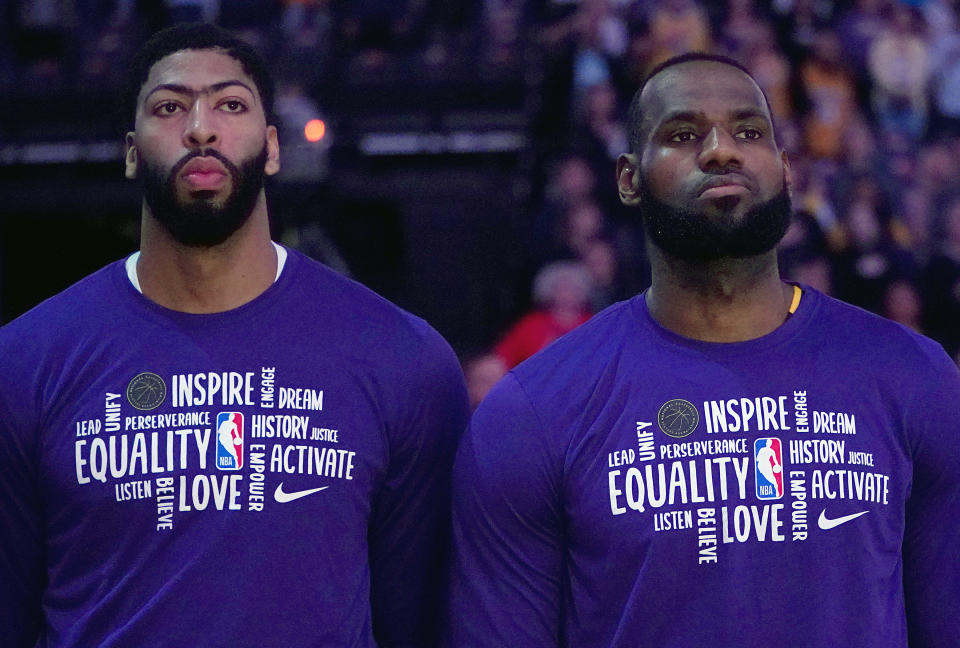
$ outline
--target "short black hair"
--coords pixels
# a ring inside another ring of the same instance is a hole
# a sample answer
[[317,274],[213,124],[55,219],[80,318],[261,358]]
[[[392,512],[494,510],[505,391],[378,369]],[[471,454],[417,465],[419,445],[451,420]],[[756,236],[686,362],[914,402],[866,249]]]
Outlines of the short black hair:
[[[711,61],[731,66],[743,72],[756,83],[756,81],[751,73],[744,65],[732,58],[722,55],[699,52],[687,52],[664,61],[657,65],[647,76],[631,100],[628,110],[626,127],[631,153],[640,153],[643,145],[642,130],[643,114],[640,104],[640,98],[644,89],[653,78],[666,69],[683,63],[695,61]],[[773,116],[769,102],[761,90],[773,124]]]
[[220,50],[240,63],[244,72],[252,79],[257,88],[268,123],[273,123],[274,82],[263,58],[252,46],[221,27],[206,23],[182,23],[159,31],[146,41],[133,58],[126,79],[124,90],[124,122],[131,131],[135,120],[139,92],[148,78],[152,66],[158,61],[171,54],[184,50],[198,50],[215,49]]

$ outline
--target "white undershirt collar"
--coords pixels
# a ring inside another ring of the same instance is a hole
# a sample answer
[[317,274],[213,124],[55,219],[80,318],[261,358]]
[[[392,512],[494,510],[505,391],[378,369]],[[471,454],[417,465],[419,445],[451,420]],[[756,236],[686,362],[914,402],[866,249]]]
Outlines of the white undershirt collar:
[[[125,267],[128,278],[135,289],[142,294],[142,290],[139,281],[136,266],[141,252],[137,251],[129,256],[125,262]],[[279,279],[287,258],[287,252],[285,248],[275,242],[271,241],[276,251],[277,257],[277,268],[274,282]]]

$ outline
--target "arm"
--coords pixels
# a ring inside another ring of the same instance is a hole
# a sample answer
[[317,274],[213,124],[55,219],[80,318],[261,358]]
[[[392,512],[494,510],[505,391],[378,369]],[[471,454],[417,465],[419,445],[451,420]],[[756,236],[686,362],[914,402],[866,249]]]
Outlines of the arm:
[[406,364],[398,403],[391,407],[399,412],[387,425],[390,458],[387,473],[374,498],[368,535],[373,628],[378,644],[387,647],[432,645],[444,596],[443,570],[449,545],[449,497],[450,475],[456,444],[466,424],[469,410],[463,376],[453,352],[437,333],[430,330],[413,351],[416,359]]
[[535,648],[559,645],[562,559],[562,504],[561,492],[562,440],[547,437],[522,388],[511,373],[495,387],[475,414],[459,450],[454,471],[454,558],[452,566],[450,605],[446,644],[453,647],[512,646]]
[[957,549],[960,545],[960,411],[960,376],[957,369],[941,351],[933,361],[937,369],[930,384],[918,386],[923,390],[909,414],[908,424],[915,426],[917,434],[911,441],[914,463],[912,488],[907,506],[903,550],[903,578],[910,645],[925,648],[954,646],[960,634],[960,562],[957,558]]
[[[33,429],[24,419],[23,411],[27,406],[25,402],[11,400],[10,388],[15,378],[6,362],[0,369],[0,626],[3,630],[1,644],[14,647],[35,645],[42,623],[40,600],[44,583],[44,549],[45,545],[37,473],[34,463],[34,448],[27,443],[27,432]],[[0,346],[0,356],[6,351]]]

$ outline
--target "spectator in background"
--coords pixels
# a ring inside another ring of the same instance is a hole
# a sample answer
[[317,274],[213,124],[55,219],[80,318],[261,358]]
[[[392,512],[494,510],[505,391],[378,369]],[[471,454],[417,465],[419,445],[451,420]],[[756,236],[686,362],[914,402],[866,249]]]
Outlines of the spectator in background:
[[596,173],[583,156],[572,155],[564,158],[552,169],[543,204],[532,225],[529,245],[531,268],[539,268],[544,264],[558,260],[575,260],[584,263],[594,277],[595,285],[590,300],[595,312],[603,307],[637,292],[649,284],[649,272],[639,230],[639,223],[625,219],[612,218],[609,206],[598,202],[596,195]]
[[508,368],[512,368],[556,339],[572,330],[590,318],[590,293],[592,288],[589,274],[579,262],[559,261],[546,265],[534,278],[533,295],[536,308],[523,316],[509,329],[495,346],[494,352]]
[[[571,243],[571,231],[576,223],[570,222],[581,220],[574,217],[578,212],[592,215],[595,222],[589,229],[596,233],[603,229],[603,216],[596,204],[596,177],[592,167],[586,159],[579,155],[568,155],[552,166],[548,175],[550,179],[545,189],[544,201],[531,226],[529,246],[530,260],[535,268],[549,261],[576,256]],[[579,233],[585,230],[583,226],[576,228]]]
[[896,188],[900,198],[899,213],[909,236],[909,244],[926,262],[934,251],[933,228],[936,214],[942,211],[936,207],[943,204],[944,198],[960,190],[960,183],[956,178],[953,143],[949,140],[933,141],[921,147],[913,157],[915,169],[911,183]]
[[818,33],[811,41],[812,47],[810,56],[800,65],[799,72],[800,87],[808,106],[804,123],[804,142],[809,155],[821,158],[833,158],[839,154],[844,132],[851,126],[857,114],[855,81],[852,74],[845,67],[839,42],[833,31],[825,30]]
[[932,227],[933,201],[925,192],[916,187],[911,187],[900,196],[898,211],[898,219],[904,226],[906,238],[906,246],[917,255],[919,261],[926,262],[933,242],[932,237]]
[[807,158],[799,156],[796,163],[792,165],[794,182],[794,193],[798,212],[804,214],[809,218],[810,224],[816,228],[815,241],[822,243],[824,253],[842,247],[844,241],[839,224],[837,214],[836,201],[829,190],[835,182],[830,166],[813,162]]
[[773,118],[781,129],[794,118],[790,87],[792,71],[791,63],[778,48],[772,28],[764,23],[759,23],[756,30],[752,33],[754,39],[749,45],[745,62],[768,99]]
[[728,0],[726,16],[721,29],[719,38],[726,53],[739,60],[746,59],[754,45],[765,36],[764,32],[770,32],[765,17],[759,16],[757,4],[754,0]]
[[922,320],[922,302],[918,287],[913,281],[906,279],[897,279],[888,285],[884,295],[882,314],[889,319],[902,324],[919,333],[923,333]]
[[844,50],[844,57],[856,75],[859,83],[868,83],[867,60],[869,51],[873,42],[883,31],[886,25],[886,21],[883,16],[885,7],[889,4],[889,0],[855,0],[852,7],[842,14],[837,22],[836,29]]
[[495,64],[508,64],[514,62],[517,55],[522,31],[523,7],[524,2],[513,0],[484,0],[483,5],[482,17],[486,46],[484,54],[488,62]]
[[916,181],[917,171],[916,143],[912,142],[905,134],[893,131],[882,131],[874,126],[874,131],[877,135],[883,153],[883,157],[886,164],[891,187],[902,188],[910,185]]
[[778,258],[783,277],[817,289],[833,296],[831,242],[838,237],[839,226],[835,207],[828,190],[829,182],[826,166],[811,163],[807,157],[797,156],[792,166],[794,210],[789,227],[778,247]]
[[603,82],[592,85],[585,90],[582,121],[572,136],[573,148],[589,162],[598,181],[598,191],[602,205],[607,213],[615,213],[619,208],[619,204],[612,201],[609,197],[615,195],[615,178],[611,171],[618,155],[628,146],[624,127],[619,112],[617,92],[611,82]]
[[616,69],[630,46],[630,36],[625,23],[609,0],[590,0],[579,3],[575,8],[565,6],[558,16],[558,7],[554,7],[550,17],[536,35],[547,61],[543,105],[550,108],[543,115],[543,128],[553,134],[569,137],[571,128],[578,132],[584,121],[588,89],[599,84],[612,83],[617,75]]
[[93,7],[85,6],[81,8],[82,19],[77,28],[79,73],[85,88],[118,86],[122,79],[122,62],[128,60],[133,54],[134,40],[131,36],[138,32],[136,7],[131,3],[119,2],[115,3],[96,3]]
[[925,261],[933,251],[932,229],[937,204],[960,188],[955,171],[953,144],[949,139],[933,140],[921,146],[908,156],[899,156],[895,163],[902,164],[909,160],[913,171],[905,181],[886,182],[892,194],[899,200],[895,206],[908,235],[908,243]]
[[572,22],[574,36],[578,46],[573,58],[573,101],[576,113],[580,112],[580,106],[585,103],[585,97],[590,88],[598,84],[609,83],[613,76],[613,63],[624,55],[628,46],[628,33],[626,27],[620,16],[614,11],[611,0],[584,0]]
[[599,312],[612,304],[629,296],[629,291],[625,290],[620,277],[620,266],[615,248],[609,242],[603,239],[598,239],[591,242],[582,257],[584,266],[590,276],[592,287],[590,294],[590,309],[594,312]]
[[[585,89],[583,113],[583,131],[584,137],[581,141],[582,150],[595,165],[595,171],[599,170],[596,166],[601,164],[606,171],[620,153],[627,145],[626,131],[618,114],[617,92],[611,82],[599,82]],[[606,174],[612,177],[612,173]]]
[[957,30],[957,18],[956,13],[949,3],[942,0],[929,0],[923,4],[922,11],[928,27],[930,39],[931,102],[929,134],[935,138],[960,135],[960,34]]
[[584,157],[577,155],[570,155],[563,158],[557,163],[555,171],[549,175],[551,179],[547,187],[545,202],[545,207],[550,209],[561,210],[593,200],[596,195],[596,177],[590,164]]
[[524,316],[505,333],[492,352],[475,356],[464,362],[463,367],[472,410],[476,408],[496,382],[514,366],[554,340],[588,319],[592,312],[597,312],[628,295],[621,279],[617,253],[608,241],[601,239],[591,239],[585,246],[582,263],[574,261],[562,261],[551,263],[542,268],[535,279],[533,292],[537,308]]
[[605,221],[604,214],[596,203],[591,201],[581,203],[570,208],[566,214],[563,225],[563,237],[560,258],[582,258],[593,243],[601,238],[605,229]]
[[878,313],[882,312],[887,288],[894,280],[913,276],[916,269],[910,254],[897,244],[894,234],[894,225],[888,199],[873,179],[866,176],[858,181],[853,190],[850,201],[844,210],[841,222],[845,236],[845,244],[836,257],[835,278],[836,295],[841,299]]
[[951,188],[956,188],[960,185],[956,177],[955,153],[949,140],[940,140],[929,143],[917,151],[914,157],[916,161],[915,185],[932,197]]
[[868,57],[868,68],[872,84],[871,102],[878,124],[883,130],[902,134],[916,142],[923,136],[927,124],[928,110],[927,87],[931,72],[929,45],[926,41],[922,19],[914,9],[902,3],[895,3],[891,10],[891,18],[886,27],[870,46]]
[[652,11],[649,18],[649,36],[651,49],[647,64],[647,71],[669,58],[687,52],[708,52],[712,45],[711,27],[706,13],[696,0],[661,0]]
[[52,82],[62,82],[65,71],[63,66],[69,63],[71,32],[77,21],[75,1],[71,0],[22,0],[12,2],[2,9],[4,14],[3,19],[11,19],[14,35],[14,51],[23,68],[18,82],[31,86],[41,87]]
[[341,29],[347,40],[348,47],[355,47],[357,52],[356,62],[361,70],[378,70],[397,63],[402,56],[408,54],[420,43],[424,4],[415,0],[355,0],[338,5],[338,13],[342,20]]
[[946,204],[943,215],[941,244],[927,265],[922,281],[922,292],[925,306],[924,323],[929,334],[943,344],[948,353],[955,358],[960,350],[960,195],[954,195]]
[[869,123],[857,116],[841,134],[840,152],[828,181],[830,198],[836,204],[845,204],[856,182],[865,175],[876,178],[885,186],[890,187],[894,181],[889,172],[883,152],[879,149],[877,139]]
[[280,66],[293,81],[305,84],[309,87],[317,84],[329,74],[334,39],[333,34],[334,20],[330,3],[326,0],[284,0],[278,21],[280,38],[278,57]]
[[774,21],[781,47],[790,59],[796,62],[807,58],[818,34],[833,25],[834,2],[830,0],[783,0],[771,4],[776,16]]
[[464,371],[467,387],[471,410],[475,410],[486,395],[499,379],[505,375],[508,369],[504,361],[497,355],[493,353],[488,353],[473,358],[464,363]]
[[816,218],[802,209],[792,215],[791,223],[778,247],[778,257],[782,276],[786,279],[798,282],[829,294],[833,293],[831,277],[831,266],[827,251],[826,238]]

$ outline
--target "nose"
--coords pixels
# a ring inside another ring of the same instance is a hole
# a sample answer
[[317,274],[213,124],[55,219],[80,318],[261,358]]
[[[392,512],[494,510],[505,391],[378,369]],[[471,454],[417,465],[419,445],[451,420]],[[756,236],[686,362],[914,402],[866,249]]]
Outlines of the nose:
[[202,98],[198,98],[191,108],[184,126],[183,141],[187,147],[192,148],[208,146],[217,142],[218,138],[214,121],[214,117],[209,109],[204,104]]
[[706,172],[717,172],[732,168],[737,169],[741,168],[743,162],[740,150],[733,136],[724,128],[714,126],[704,138],[698,161],[702,170]]

